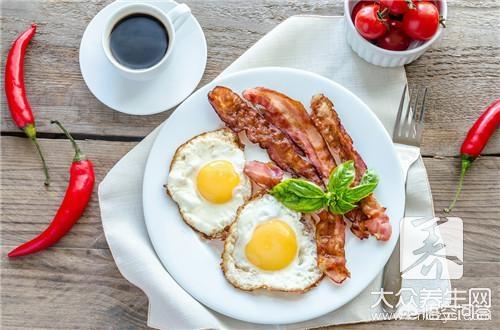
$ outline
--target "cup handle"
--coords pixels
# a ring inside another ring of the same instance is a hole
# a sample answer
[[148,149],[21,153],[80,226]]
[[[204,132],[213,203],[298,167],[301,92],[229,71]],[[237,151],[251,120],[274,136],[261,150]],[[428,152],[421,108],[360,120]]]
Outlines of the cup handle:
[[190,8],[185,4],[180,4],[170,10],[166,14],[171,21],[175,30],[178,30],[186,21],[189,16],[190,16],[191,12]]

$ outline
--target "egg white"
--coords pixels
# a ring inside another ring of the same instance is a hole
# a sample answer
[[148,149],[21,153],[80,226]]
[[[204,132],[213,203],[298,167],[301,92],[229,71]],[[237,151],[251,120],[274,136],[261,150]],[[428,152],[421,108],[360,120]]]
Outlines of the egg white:
[[[221,129],[211,132],[204,133],[193,138],[178,148],[172,161],[168,178],[167,187],[168,193],[177,204],[184,221],[197,231],[210,238],[218,237],[234,220],[238,209],[251,196],[251,185],[249,180],[243,172],[245,161],[243,149],[237,135],[228,129]],[[216,160],[223,160],[231,162],[240,180],[239,184],[233,191],[233,197],[229,202],[221,204],[214,204],[204,199],[198,191],[197,186],[197,176],[200,169],[208,163]]]
[[[261,288],[280,291],[304,292],[313,287],[322,277],[322,273],[317,266],[317,259],[316,244],[314,236],[314,230],[301,221],[301,214],[284,207],[280,202],[270,195],[264,195],[250,201],[240,208],[236,221],[232,225],[225,243],[222,259],[222,269],[227,280],[235,287],[245,290],[253,290]],[[292,228],[296,235],[298,247],[297,257],[286,268],[276,271],[266,271],[255,266],[246,259],[245,248],[251,239],[255,228],[260,224],[273,219],[282,220]]]

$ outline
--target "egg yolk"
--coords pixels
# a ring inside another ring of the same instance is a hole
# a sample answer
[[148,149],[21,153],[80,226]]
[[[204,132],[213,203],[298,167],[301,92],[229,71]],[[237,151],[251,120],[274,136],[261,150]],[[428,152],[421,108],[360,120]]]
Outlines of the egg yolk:
[[240,180],[239,176],[235,171],[232,163],[225,160],[218,160],[207,163],[199,171],[197,177],[197,187],[200,194],[207,200],[212,203],[219,204],[225,203],[231,200],[232,198],[234,188],[239,184]]
[[297,252],[297,240],[294,230],[288,224],[281,220],[277,219],[273,219],[257,226],[255,229],[251,239],[245,247],[245,253],[247,258],[252,264],[261,269],[269,271],[274,271],[282,269],[286,267],[295,259]]

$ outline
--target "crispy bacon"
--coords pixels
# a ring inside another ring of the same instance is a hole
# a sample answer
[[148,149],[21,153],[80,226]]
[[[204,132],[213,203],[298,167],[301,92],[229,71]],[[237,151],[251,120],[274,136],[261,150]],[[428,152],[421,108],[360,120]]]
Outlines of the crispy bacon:
[[[323,180],[327,182],[331,171],[335,168],[335,162],[323,138],[314,125],[302,104],[276,91],[258,87],[258,88],[244,90],[243,95],[246,99],[263,107],[263,114],[268,120],[287,134],[304,152],[315,166]],[[345,242],[345,224],[342,216],[333,215],[326,211],[322,211],[318,216],[320,220],[316,226],[316,239],[318,250],[318,266],[334,283],[341,283],[350,275],[346,267],[344,246]]]
[[246,102],[237,94],[230,89],[225,87],[217,86],[208,95],[209,101],[221,120],[225,122],[227,126],[236,132],[244,131],[251,142],[259,144],[261,148],[266,149],[270,157],[280,168],[297,176],[303,177],[320,185],[321,181],[315,168],[309,161],[301,156],[297,149],[296,145],[280,130],[265,119],[259,111]]
[[[341,123],[339,116],[334,109],[333,104],[326,96],[319,94],[312,97],[311,103],[312,113],[311,118],[325,140],[331,152],[339,157],[342,162],[353,160],[356,172],[355,184],[359,183],[367,168],[365,163],[359,154],[354,148],[352,139],[345,130]],[[373,194],[361,200],[359,208],[352,211],[346,216],[354,222],[351,229],[355,235],[361,238],[366,238],[368,232],[373,235],[379,240],[385,241],[389,239],[391,234],[391,228],[388,217],[385,212],[386,209],[379,204]]]
[[360,239],[365,239],[370,236],[370,232],[366,225],[367,216],[363,212],[359,206],[344,215],[351,221],[351,226],[350,228],[352,233]]
[[244,168],[244,173],[256,184],[262,188],[268,190],[278,184],[283,179],[284,173],[278,166],[271,162],[265,163],[258,161],[247,161]]
[[[321,181],[316,170],[320,171],[321,176],[327,179],[331,170],[335,167],[335,162],[329,152],[323,139],[312,123],[303,106],[299,102],[299,109],[292,118],[296,127],[290,127],[286,135],[278,128],[272,124],[256,109],[247,103],[229,89],[224,87],[216,87],[209,95],[209,100],[221,119],[232,129],[237,132],[245,131],[250,141],[257,143],[262,147],[267,149],[270,156],[280,168],[315,182]],[[317,215],[313,214],[309,215],[319,219],[316,226],[316,237],[318,252],[318,266],[331,280],[337,283],[343,282],[349,275],[346,265],[344,248],[345,244],[345,224],[342,217],[324,211]],[[253,163],[244,170],[253,180],[265,185],[267,190],[279,182],[273,179],[277,173],[266,168],[267,164]],[[297,150],[296,146],[288,137],[292,138],[291,131],[295,134],[296,140],[308,157],[316,157],[316,164],[312,171],[304,171],[305,175],[294,169],[300,164],[294,163],[294,159],[299,162],[306,161],[308,165],[313,165],[301,157]],[[302,122],[308,127],[308,136],[304,136]],[[296,102],[283,96],[285,101],[290,101],[289,106]],[[286,119],[289,108],[284,113]],[[273,92],[274,97],[280,93]],[[272,119],[268,112],[268,119]]]
[[[366,170],[366,165],[358,153],[353,147],[353,141],[343,127],[331,101],[322,94],[319,94],[312,97],[311,105],[312,111],[311,118],[314,124],[320,132],[325,140],[330,151],[337,163],[352,159],[355,163],[356,173],[354,184],[358,184],[362,175]],[[346,214],[346,217],[352,221],[351,230],[359,239],[364,239],[369,237],[369,232],[364,221],[368,218],[359,207]]]
[[302,104],[298,101],[292,99],[287,96],[276,91],[261,87],[246,89],[242,94],[247,100],[264,108],[263,114],[266,119],[284,132],[302,149],[323,179],[327,182],[331,169],[335,167],[335,163],[323,138],[314,125]]
[[337,113],[334,109],[333,104],[327,97],[322,94],[318,94],[312,97],[311,106],[312,111],[311,118],[314,124],[320,132],[325,140],[331,153],[339,158],[340,162],[344,162],[347,160],[353,160],[356,170],[356,176],[354,184],[358,184],[367,167],[365,163],[357,151],[353,148],[353,141],[343,126]]
[[319,221],[316,225],[316,238],[318,261],[318,267],[333,281],[339,284],[343,282],[350,274],[346,266],[345,249],[345,223],[342,216],[338,215],[334,215],[326,211],[323,211],[318,214]]
[[389,240],[392,232],[392,228],[390,223],[389,218],[385,212],[386,208],[381,206],[378,202],[373,194],[363,199],[360,204],[362,212],[369,218],[365,220],[366,227],[371,234],[375,236],[378,240],[385,241]]

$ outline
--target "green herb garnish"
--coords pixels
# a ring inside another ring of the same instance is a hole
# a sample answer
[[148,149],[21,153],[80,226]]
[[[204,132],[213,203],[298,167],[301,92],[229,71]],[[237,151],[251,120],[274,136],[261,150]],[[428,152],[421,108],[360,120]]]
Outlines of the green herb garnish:
[[354,161],[348,161],[337,166],[330,176],[326,191],[315,184],[303,179],[287,179],[275,186],[270,192],[271,194],[287,207],[298,212],[314,212],[327,207],[331,213],[338,214],[344,214],[355,208],[357,202],[371,194],[375,189],[379,180],[378,176],[371,170],[367,170],[364,174],[358,186],[351,187],[355,177]]

